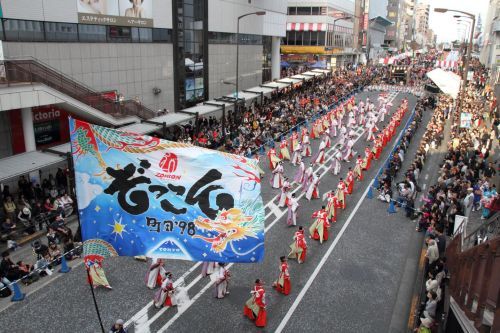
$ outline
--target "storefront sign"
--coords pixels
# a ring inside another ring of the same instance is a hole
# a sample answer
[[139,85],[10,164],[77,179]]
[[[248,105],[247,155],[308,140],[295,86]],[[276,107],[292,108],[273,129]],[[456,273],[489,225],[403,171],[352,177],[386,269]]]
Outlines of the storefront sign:
[[340,48],[336,48],[321,46],[304,46],[282,45],[281,48],[281,53],[284,54],[334,54],[341,53],[344,51]]
[[74,0],[77,2],[78,10],[78,22],[85,24],[111,25],[122,26],[147,27],[153,27],[152,10],[152,0],[142,0],[139,5],[134,5],[135,1],[123,0]]
[[47,147],[47,145],[56,145],[65,142],[69,140],[67,121],[68,114],[63,110],[59,109],[54,106],[47,106],[43,107],[33,108],[33,123],[35,135],[35,141],[37,145],[37,148],[43,147]]

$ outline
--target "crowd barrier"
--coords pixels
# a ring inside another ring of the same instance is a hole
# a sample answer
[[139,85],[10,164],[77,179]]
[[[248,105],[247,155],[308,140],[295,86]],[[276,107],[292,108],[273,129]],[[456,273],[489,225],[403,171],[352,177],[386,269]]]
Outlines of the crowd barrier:
[[381,85],[371,85],[366,87],[366,90],[371,91],[382,91],[393,92],[410,93],[418,97],[422,97],[425,93],[423,86],[414,87],[404,86],[398,86],[392,85],[385,84]]
[[[38,274],[47,269],[48,265],[54,267],[58,265],[59,260],[61,261],[60,266],[59,273],[67,273],[72,270],[67,263],[66,256],[71,254],[77,250],[81,249],[84,246],[80,245],[72,250],[62,254],[61,257],[53,260],[41,267],[36,268],[24,277],[6,284],[0,290],[4,290],[6,288],[10,288],[12,292],[11,302],[20,301],[24,299],[25,295],[20,289],[18,283],[26,279],[35,274]],[[285,132],[277,134],[276,138],[281,139],[291,136],[295,130],[299,131],[304,126],[308,126],[310,121],[314,121],[328,112],[337,107],[356,94],[366,89],[370,91],[379,89],[370,89],[370,87],[378,87],[376,86],[369,86],[365,87],[359,87],[340,99],[335,103],[330,104],[327,109],[322,109],[311,117],[310,120],[306,120],[294,126]],[[372,188],[378,191],[378,178],[389,165],[394,152],[400,147],[403,136],[413,119],[415,114],[415,108],[413,108],[412,113],[403,129],[400,133],[396,144],[389,155],[372,182],[367,196],[369,199],[373,198]],[[250,158],[256,154],[264,155],[266,147],[273,148],[275,144],[274,140],[271,139],[251,152]],[[388,210],[389,213],[395,213],[396,211],[394,205],[397,201],[392,198]],[[399,90],[391,90],[396,91],[402,92]]]
[[[80,245],[69,251],[64,253],[59,257],[51,261],[44,264],[43,266],[34,268],[30,273],[23,277],[7,284],[4,283],[0,280],[4,286],[0,290],[1,291],[7,288],[11,289],[12,293],[11,300],[12,302],[21,301],[27,296],[22,292],[18,284],[23,281],[28,279],[36,274],[39,274],[47,270],[50,265],[53,269],[57,266],[60,265],[58,272],[64,274],[70,272],[71,268],[67,262],[66,256],[70,255],[74,255],[78,250],[83,249],[83,245]],[[54,273],[52,271],[50,275]]]
[[[374,195],[373,196],[373,191],[379,192],[379,183],[378,179],[382,174],[385,171],[389,170],[389,167],[395,152],[400,148],[403,138],[403,137],[414,118],[415,117],[416,107],[414,107],[409,118],[406,123],[405,126],[399,135],[395,145],[375,176],[370,187],[369,192],[367,195],[367,199],[372,199]],[[400,205],[403,203],[391,198],[387,211],[390,215],[397,212],[395,206],[396,204]],[[412,210],[416,213],[420,213],[421,212],[418,208],[406,207]]]

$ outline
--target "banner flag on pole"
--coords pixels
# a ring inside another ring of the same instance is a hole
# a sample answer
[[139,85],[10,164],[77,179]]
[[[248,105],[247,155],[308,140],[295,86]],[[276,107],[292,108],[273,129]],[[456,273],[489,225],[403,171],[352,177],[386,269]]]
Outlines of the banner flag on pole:
[[260,192],[261,186],[256,160],[235,155],[142,135],[106,128],[70,118],[70,130],[77,199],[84,243],[84,255],[101,257],[144,255],[154,257],[200,261],[235,262],[260,262],[264,257],[264,208]]

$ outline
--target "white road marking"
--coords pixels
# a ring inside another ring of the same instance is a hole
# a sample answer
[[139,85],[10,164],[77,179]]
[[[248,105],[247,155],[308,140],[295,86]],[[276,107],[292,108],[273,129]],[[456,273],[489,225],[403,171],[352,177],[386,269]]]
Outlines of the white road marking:
[[429,174],[426,174],[424,178],[426,180],[428,180],[429,176]]
[[280,208],[275,204],[273,203],[275,202],[270,202],[269,205],[270,210],[274,213],[275,216],[278,216],[281,212]]
[[[207,290],[214,284],[211,280],[207,285],[200,290],[190,301],[180,308],[178,308],[178,312],[157,332],[162,332],[167,329]],[[266,233],[287,213],[287,209],[278,213],[272,208],[276,207],[278,211],[279,209],[274,202],[280,195],[280,193],[277,194],[264,206],[269,208],[271,212],[266,215],[266,220],[272,213],[277,217],[264,229],[264,233]],[[331,153],[335,151],[340,145],[337,143],[331,147],[328,151],[325,151],[325,155],[328,155],[324,163],[316,168],[313,172],[315,174],[321,170],[319,169],[325,169],[319,176],[320,179],[328,172],[330,168],[327,164],[335,156]],[[124,327],[128,327],[131,323],[135,322],[139,318],[148,313],[148,309],[152,306],[152,302],[149,302],[142,310],[141,308],[142,315],[136,314],[124,324]],[[355,133],[359,135],[354,141],[355,144],[363,135],[367,131],[362,127],[358,127]],[[292,185],[297,184],[298,186],[290,192],[294,193],[301,189],[301,185],[292,181]],[[388,102],[392,102],[398,94],[396,91],[388,100]],[[149,328],[149,324],[154,321],[148,320],[147,323],[147,330],[143,331],[141,326],[141,332],[147,333]],[[303,191],[297,198],[297,201],[305,195],[305,191]],[[234,264],[232,263],[225,267],[228,269]],[[190,270],[183,275],[184,276],[193,269],[194,265]],[[197,277],[198,282],[201,276]],[[157,313],[152,317],[156,318]],[[173,283],[176,286],[177,281]],[[196,267],[201,263],[197,263]],[[190,287],[185,289],[188,291]]]
[[[128,326],[136,321],[140,318],[147,314],[149,309],[153,305],[152,302],[148,302],[148,304],[144,307],[131,318],[125,322],[124,327],[128,327]],[[178,286],[181,282],[183,283],[185,278],[202,264],[201,262],[197,262],[179,278],[173,283],[174,287]]]
[[301,301],[307,292],[317,276],[336,246],[338,242],[351,222],[354,216],[358,210],[366,196],[369,190],[373,183],[373,179],[367,187],[364,192],[362,196],[356,205],[336,237],[321,260],[304,286],[301,290],[299,294],[294,302],[291,307],[286,314],[278,327],[274,333],[280,333],[284,328],[288,322],[298,306]]
[[[189,308],[195,303],[197,299],[201,297],[215,282],[211,281],[206,285],[188,302],[180,308],[178,308],[178,312],[161,328],[159,329],[158,333],[164,332]],[[264,229],[264,233],[267,233],[287,212],[287,208],[283,211],[279,213],[273,221]],[[330,169],[326,167],[326,163],[334,157],[331,155],[325,159],[325,163],[319,166],[314,173],[316,173],[321,169],[325,169],[319,176],[320,180]],[[355,143],[362,137],[365,132],[365,128],[359,128],[356,132],[358,136],[354,142]],[[363,196],[358,202],[355,208],[355,212],[356,211],[366,195],[369,188],[368,187]],[[328,154],[336,149],[337,144],[330,148],[326,154]],[[304,190],[297,198],[297,200],[301,199],[305,194]],[[268,206],[271,210],[273,206],[277,207],[273,202],[272,204],[268,203]],[[233,266],[233,262],[225,267],[228,269]],[[292,191],[295,192],[302,187],[300,185]],[[369,183],[372,184],[373,180]],[[397,140],[394,146],[395,147]]]
[[[317,276],[336,246],[338,242],[351,222],[368,193],[369,189],[373,186],[374,179],[372,179],[366,188],[364,192],[346,221],[323,257],[302,289],[292,305],[280,323],[275,332],[276,333],[282,332],[288,322],[298,306]],[[405,125],[398,135],[392,148],[390,151],[393,151],[402,135],[404,129],[408,123],[408,120]],[[387,161],[390,156],[390,154],[386,159],[382,165],[384,165]]]

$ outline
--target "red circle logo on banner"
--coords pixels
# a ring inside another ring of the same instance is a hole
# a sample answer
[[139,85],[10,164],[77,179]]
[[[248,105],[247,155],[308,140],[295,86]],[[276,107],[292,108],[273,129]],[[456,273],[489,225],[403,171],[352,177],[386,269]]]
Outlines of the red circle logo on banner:
[[164,156],[160,161],[159,165],[165,173],[170,173],[174,172],[177,168],[178,164],[178,159],[176,154],[168,152]]

